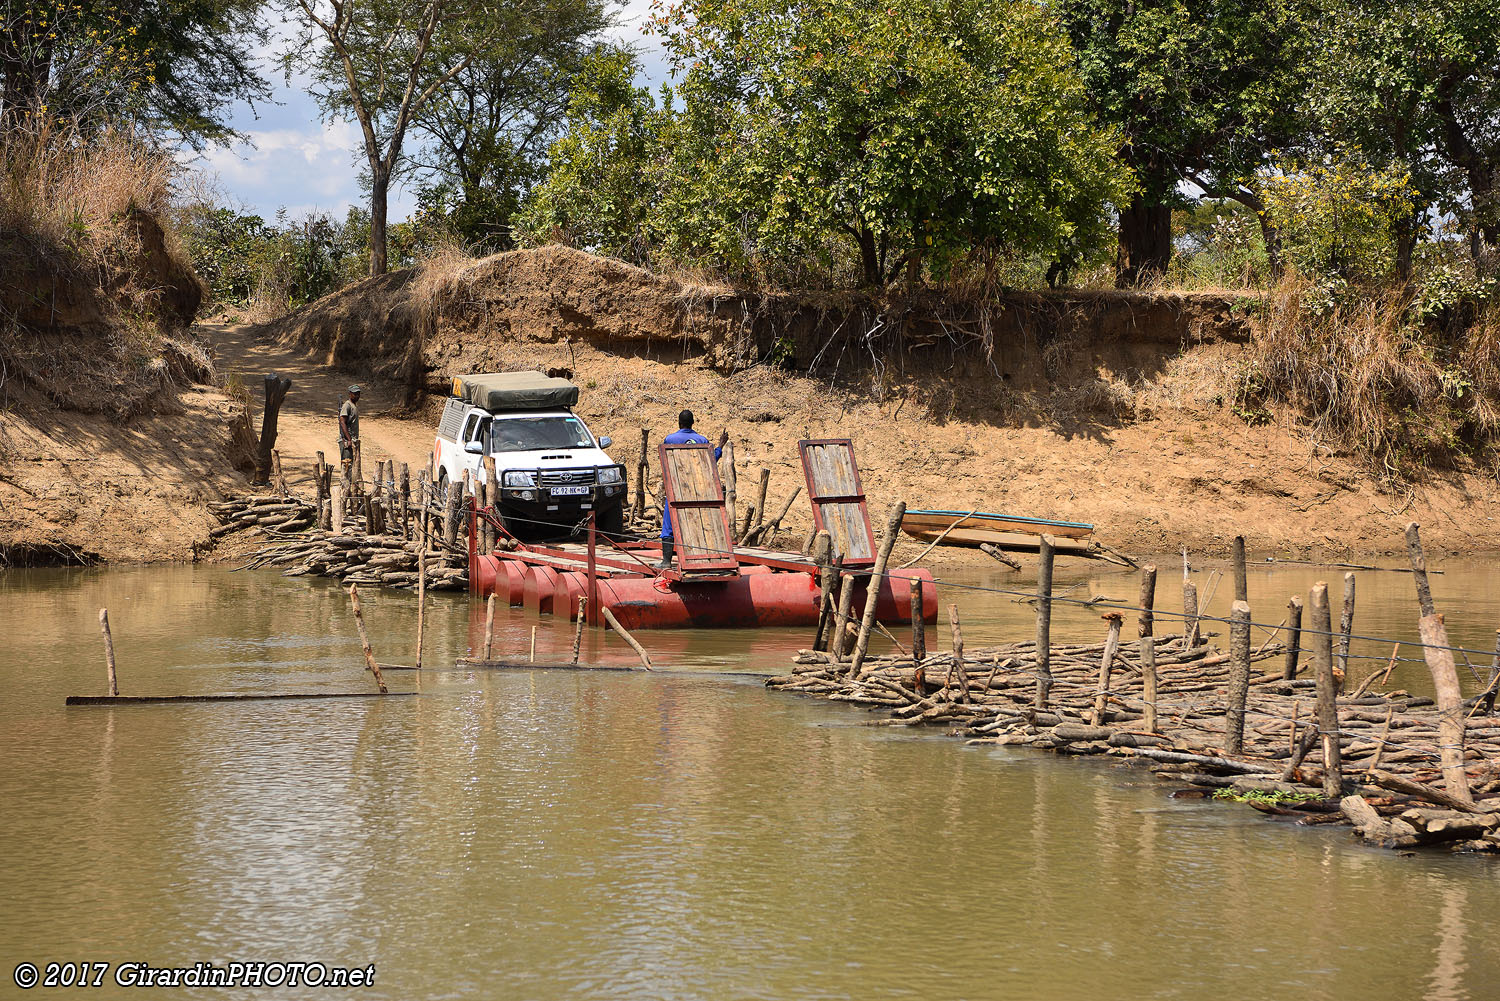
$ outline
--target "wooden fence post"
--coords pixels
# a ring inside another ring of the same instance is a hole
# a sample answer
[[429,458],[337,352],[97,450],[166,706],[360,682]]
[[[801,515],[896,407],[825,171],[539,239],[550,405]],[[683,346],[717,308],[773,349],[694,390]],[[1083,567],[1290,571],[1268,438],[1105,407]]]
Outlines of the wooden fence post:
[[1317,723],[1324,760],[1323,790],[1325,798],[1334,799],[1342,797],[1342,773],[1337,695],[1333,674],[1333,664],[1331,622],[1326,583],[1320,581],[1312,588],[1309,599],[1312,639],[1310,658],[1317,686]]
[[1050,621],[1052,606],[1052,588],[1054,553],[1050,537],[1042,535],[1039,545],[1036,626],[1035,632],[1036,682],[1033,708],[1038,711],[1047,709],[1053,678],[1050,669]]

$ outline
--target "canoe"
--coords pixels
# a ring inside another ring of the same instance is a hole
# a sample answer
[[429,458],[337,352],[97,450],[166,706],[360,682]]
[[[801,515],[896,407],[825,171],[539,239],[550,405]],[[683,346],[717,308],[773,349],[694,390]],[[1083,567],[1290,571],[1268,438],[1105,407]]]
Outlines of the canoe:
[[906,534],[924,541],[932,541],[947,532],[942,542],[960,545],[975,545],[990,543],[1006,549],[1037,549],[1043,533],[1053,538],[1055,547],[1060,551],[1089,551],[1087,540],[1095,528],[1092,524],[979,512],[972,514],[963,511],[909,510],[904,513],[901,527]]

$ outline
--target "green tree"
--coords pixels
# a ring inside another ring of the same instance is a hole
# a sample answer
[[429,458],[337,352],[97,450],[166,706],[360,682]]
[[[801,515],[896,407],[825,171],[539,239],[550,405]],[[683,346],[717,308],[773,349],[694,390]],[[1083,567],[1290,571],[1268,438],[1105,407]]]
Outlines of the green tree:
[[[1295,139],[1306,125],[1304,96],[1310,68],[1308,22],[1303,0],[1060,0],[1056,8],[1074,43],[1086,90],[1102,119],[1121,128],[1124,140],[1118,155],[1139,178],[1139,191],[1120,211],[1117,282],[1128,287],[1164,272],[1172,255],[1171,212],[1184,202],[1183,184],[1195,183],[1212,196],[1237,199],[1263,215],[1264,207],[1252,185],[1246,185],[1274,149]],[[1275,254],[1274,228],[1267,233],[1268,252]]]
[[1471,236],[1474,257],[1482,257],[1482,244],[1500,247],[1500,39],[1494,4],[1480,0],[1395,0],[1377,5],[1351,0],[1327,0],[1319,33],[1321,61],[1314,98],[1321,142],[1360,149],[1369,162],[1398,165],[1412,176],[1412,212],[1399,226],[1398,271],[1404,279],[1410,275],[1412,253],[1427,218],[1435,211],[1458,219]]
[[688,0],[658,10],[655,23],[682,74],[682,113],[672,126],[658,210],[674,254],[731,262],[756,253],[795,257],[815,253],[836,235],[857,253],[861,283],[882,288],[905,270],[915,278],[926,259],[940,264],[977,249],[1008,247],[1065,256],[1106,230],[1105,204],[1128,197],[1128,175],[1112,158],[1120,136],[1094,123],[1065,38],[1048,4],[1033,0],[895,0],[879,4],[850,0]]
[[176,137],[196,148],[237,137],[226,121],[229,107],[236,102],[268,99],[270,89],[257,71],[251,48],[266,39],[258,0],[144,0],[130,5],[116,0],[2,0],[0,32],[0,125],[10,131],[28,124],[88,130],[124,116],[155,131]]
[[565,133],[550,147],[548,175],[531,192],[515,221],[519,237],[534,245],[557,239],[574,246],[643,263],[658,234],[652,228],[651,214],[659,192],[659,177],[667,148],[666,137],[676,121],[670,110],[658,107],[649,90],[633,85],[638,65],[631,53],[605,49],[591,56],[573,82]]
[[547,152],[566,124],[570,90],[592,56],[613,50],[601,37],[611,23],[607,0],[541,0],[534,4],[500,8],[494,16],[501,24],[494,44],[478,54],[426,103],[416,109],[412,124],[424,140],[412,159],[412,168],[424,176],[421,204],[443,215],[455,231],[471,244],[501,249],[512,247],[511,218],[527,193],[545,172]]
[[418,114],[503,36],[506,21],[485,3],[469,4],[451,0],[282,0],[301,28],[282,58],[288,78],[299,68],[311,74],[310,92],[327,117],[352,117],[360,127],[370,195],[369,274],[384,274],[388,264],[388,207],[390,182],[407,166],[404,144]]

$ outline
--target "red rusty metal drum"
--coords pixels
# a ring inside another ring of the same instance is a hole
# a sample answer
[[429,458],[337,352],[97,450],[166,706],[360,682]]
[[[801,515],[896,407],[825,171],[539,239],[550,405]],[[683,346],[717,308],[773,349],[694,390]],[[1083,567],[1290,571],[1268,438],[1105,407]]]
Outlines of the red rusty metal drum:
[[578,599],[587,594],[586,575],[581,573],[564,571],[558,573],[554,587],[553,614],[560,616],[565,616],[571,621],[577,620]]
[[[801,572],[743,574],[724,582],[679,581],[659,586],[654,578],[621,577],[599,582],[600,600],[627,629],[816,626],[818,615],[818,590],[813,577]],[[885,579],[877,593],[876,616],[884,624],[910,623],[910,590],[915,582],[923,589],[924,619],[935,623],[937,616],[936,588],[929,571],[920,570]],[[863,588],[855,593],[855,608],[863,607]]]
[[544,614],[552,611],[557,576],[557,572],[549,567],[537,565],[527,567],[524,578],[523,591],[523,604],[528,611]]

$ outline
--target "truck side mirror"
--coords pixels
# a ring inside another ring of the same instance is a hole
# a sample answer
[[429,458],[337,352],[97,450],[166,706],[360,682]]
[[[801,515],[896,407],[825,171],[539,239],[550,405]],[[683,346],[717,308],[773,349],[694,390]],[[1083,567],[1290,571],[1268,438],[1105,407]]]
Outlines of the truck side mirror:
[[598,439],[598,447],[602,449],[609,448],[612,444],[612,438],[609,436],[603,436]]
[[483,444],[479,441],[469,441],[464,444],[464,449],[466,453],[479,455],[483,455]]

